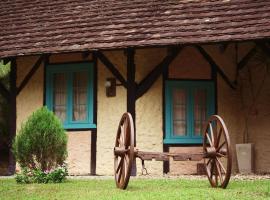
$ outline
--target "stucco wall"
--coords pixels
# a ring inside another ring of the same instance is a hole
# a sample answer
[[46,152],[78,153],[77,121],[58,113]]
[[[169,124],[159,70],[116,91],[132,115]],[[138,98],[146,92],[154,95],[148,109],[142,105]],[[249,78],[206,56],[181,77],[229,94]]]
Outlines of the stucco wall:
[[[126,110],[126,89],[122,86],[118,86],[116,89],[116,96],[110,98],[106,97],[105,88],[105,80],[109,77],[113,77],[111,73],[107,69],[99,60],[98,63],[98,78],[97,93],[98,97],[97,116],[97,160],[96,173],[100,175],[113,175],[114,170],[113,159],[113,151],[118,124],[122,115]],[[124,77],[126,73],[125,62],[126,58],[122,52],[117,51],[115,52],[107,52],[106,54],[110,59],[112,63],[116,66]]]
[[[34,111],[43,106],[44,84],[44,68],[43,63],[33,76],[25,87],[17,97],[17,130],[19,130],[21,126],[22,122],[24,122]],[[81,131],[79,132],[67,132],[68,136],[68,156],[67,161],[69,165],[69,170],[70,174],[90,174],[90,131]],[[39,57],[22,57],[17,60],[17,86],[19,86],[21,82],[32,67],[38,58]],[[82,60],[81,54],[71,54],[67,55],[57,55],[51,57],[50,62],[58,62],[75,61]]]

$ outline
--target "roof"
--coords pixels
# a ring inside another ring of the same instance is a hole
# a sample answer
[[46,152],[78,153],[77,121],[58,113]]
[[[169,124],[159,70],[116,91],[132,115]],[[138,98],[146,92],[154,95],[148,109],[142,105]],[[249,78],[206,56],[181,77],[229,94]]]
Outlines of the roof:
[[112,49],[132,47],[157,46],[180,44],[207,43],[270,38],[270,1],[260,0],[193,0],[193,1],[181,0],[80,0],[0,0],[0,58],[22,55],[28,55],[46,53],[53,53],[90,50],[103,49]]

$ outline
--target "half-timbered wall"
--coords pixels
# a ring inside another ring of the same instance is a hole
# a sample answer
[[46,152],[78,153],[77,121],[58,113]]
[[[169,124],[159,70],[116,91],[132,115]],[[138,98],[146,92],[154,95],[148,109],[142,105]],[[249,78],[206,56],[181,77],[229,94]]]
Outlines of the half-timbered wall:
[[[105,90],[105,79],[113,76],[110,71],[98,60],[97,66],[97,135],[96,170],[97,174],[106,175],[113,175],[113,148],[117,127],[122,113],[126,111],[126,89],[122,86],[117,86],[116,91],[116,97],[106,97]],[[163,76],[160,76],[151,88],[141,97],[136,102],[136,119],[137,147],[141,150],[148,151],[163,152],[163,132],[164,128],[163,121]],[[255,168],[257,172],[269,172],[270,166],[269,152],[270,140],[269,128],[270,108],[269,102],[270,92],[269,75],[257,101],[258,105],[255,114],[249,119],[250,141],[255,143],[256,163]],[[233,151],[235,156],[235,143],[242,143],[242,136],[244,128],[244,123],[243,112],[239,90],[234,90],[230,88],[220,75],[217,75],[217,111],[224,119],[228,127],[232,141]],[[207,78],[211,77],[211,68],[208,63],[195,48],[186,47],[178,56],[170,66],[168,73],[168,78],[179,79],[194,79]],[[91,163],[91,131],[67,131],[69,139],[68,146],[68,155],[69,171],[74,174],[89,174]],[[34,111],[44,105],[44,68],[43,64],[37,71],[26,86],[21,92],[17,98],[17,131],[20,127],[22,122]],[[166,55],[167,51],[165,48],[154,48],[152,49],[142,49],[136,50],[135,56],[136,74],[136,79],[137,83],[143,79]],[[233,44],[228,46],[224,52],[222,52],[219,45],[213,46],[203,46],[228,77],[233,82],[236,74],[235,48]],[[126,79],[126,56],[124,51],[106,51],[104,53]],[[170,173],[175,174],[189,174],[196,173],[196,168],[197,162],[176,162],[170,161]],[[21,84],[20,83],[36,61],[37,57],[18,57],[17,85]],[[63,54],[59,55],[52,55],[49,62],[62,62],[79,61],[84,60],[81,54]],[[153,161],[151,162],[147,161],[146,166],[151,175],[161,175],[163,172],[163,166],[162,162]],[[201,150],[201,147],[191,145],[182,147],[178,146],[169,147],[169,152],[197,152]],[[250,46],[243,47],[239,45],[239,61],[248,51]],[[257,81],[263,77],[260,71],[253,71]],[[137,169],[139,175],[142,167],[137,159]],[[234,155],[233,159],[233,168],[237,170],[236,160]],[[246,91],[245,97],[248,101],[250,97]],[[91,55],[87,59],[92,59]],[[255,85],[260,83],[255,81]]]

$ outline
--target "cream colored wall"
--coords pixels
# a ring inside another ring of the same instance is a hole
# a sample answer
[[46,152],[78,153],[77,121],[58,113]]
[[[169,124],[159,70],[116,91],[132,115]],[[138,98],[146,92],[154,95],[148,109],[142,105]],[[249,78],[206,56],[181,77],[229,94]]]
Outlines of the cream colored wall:
[[[113,149],[117,127],[121,116],[126,110],[126,89],[122,86],[118,86],[116,97],[106,97],[105,92],[105,79],[113,76],[102,63],[98,60],[97,74],[98,72],[97,95],[97,169],[96,167],[97,174],[104,175],[113,175]],[[162,77],[160,77],[154,84],[146,94],[137,100],[136,107],[137,148],[146,151],[162,152],[163,146]],[[270,90],[269,78],[267,78],[262,91],[262,95],[258,98],[258,114],[251,117],[249,121],[250,131],[250,141],[255,143],[256,157],[256,172],[269,172],[270,166],[270,159],[268,159],[269,149],[270,144],[269,127],[270,108],[269,104]],[[241,143],[244,126],[243,109],[241,105],[239,89],[233,91],[218,74],[217,80],[217,84],[218,88],[217,93],[218,114],[222,116],[229,129],[234,154],[235,156],[235,143]],[[180,54],[172,64],[170,68],[170,76],[174,78],[180,77],[181,78],[209,78],[210,69],[208,64],[197,51],[192,48],[188,47]],[[35,74],[17,98],[17,127],[35,110],[43,105],[43,65]],[[90,131],[88,132],[68,132],[69,136],[69,153],[70,173],[81,173],[85,174],[90,172]],[[143,49],[137,50],[135,55],[136,67],[136,81],[139,82],[163,59],[166,54],[166,49]],[[234,45],[229,45],[226,51],[222,53],[218,46],[203,46],[222,69],[232,82],[235,77],[235,68],[236,66]],[[122,51],[108,51],[104,53],[120,71],[125,78],[126,76],[126,57]],[[25,57],[18,59],[18,75],[17,86],[22,81],[24,77],[36,61],[37,57]],[[196,162],[170,162],[171,173],[194,173],[196,170]],[[82,60],[81,54],[69,54],[67,55],[55,55],[50,58],[50,62],[65,62]],[[152,161],[147,161],[146,166],[151,174],[156,175],[163,174],[162,162]],[[170,152],[200,151],[199,147],[187,149],[186,147],[180,148],[170,148]],[[239,46],[239,57],[242,58],[251,46]],[[256,80],[260,80],[262,74],[258,71],[253,71],[256,75]],[[233,169],[237,169],[236,159],[234,155],[233,162]],[[137,172],[141,170],[140,162],[137,162]],[[247,100],[250,97],[246,95]]]
[[[25,87],[17,97],[17,130],[19,130],[21,126],[22,122],[24,122],[34,111],[43,106],[44,80],[44,68],[43,63],[33,76]],[[68,168],[70,174],[90,174],[90,137],[91,131],[81,131],[79,132],[67,132],[68,136],[68,156],[67,161],[69,165],[69,170]],[[34,64],[39,57],[21,57],[17,59],[17,86],[19,86],[22,81]],[[51,56],[50,61],[53,62],[60,62],[75,61],[82,60],[81,54],[70,54],[68,55],[59,55]]]
[[[118,86],[116,89],[116,97],[106,97],[105,88],[105,81],[107,77],[114,77],[103,64],[98,60],[98,76],[97,95],[98,99],[97,114],[97,158],[96,173],[100,175],[113,175],[114,170],[113,159],[113,151],[118,124],[122,115],[126,110],[126,89],[122,86]],[[124,77],[126,73],[125,62],[126,58],[122,51],[116,51],[114,52],[106,52],[106,56],[110,58],[111,62],[116,66]]]

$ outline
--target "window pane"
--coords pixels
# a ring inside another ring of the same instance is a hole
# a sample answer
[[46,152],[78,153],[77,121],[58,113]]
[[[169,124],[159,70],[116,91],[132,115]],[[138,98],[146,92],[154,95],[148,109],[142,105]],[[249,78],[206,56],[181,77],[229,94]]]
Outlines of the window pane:
[[58,118],[60,118],[61,121],[64,122],[66,118],[66,111],[67,93],[67,89],[66,85],[67,81],[66,75],[63,73],[53,74],[53,111]]
[[207,93],[206,89],[196,89],[194,95],[194,127],[195,135],[202,135],[204,125],[205,125],[207,118]]
[[75,72],[73,78],[73,121],[83,121],[87,119],[87,92],[88,78],[88,74],[84,72]]
[[186,135],[187,131],[186,130],[186,91],[183,89],[174,89],[173,92],[173,134],[175,135],[179,135],[181,136]]

